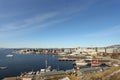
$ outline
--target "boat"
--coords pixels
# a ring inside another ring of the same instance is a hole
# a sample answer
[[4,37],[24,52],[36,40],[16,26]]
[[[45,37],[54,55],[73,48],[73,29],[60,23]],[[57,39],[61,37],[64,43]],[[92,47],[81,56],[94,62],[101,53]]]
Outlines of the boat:
[[47,60],[45,60],[45,66],[46,68],[45,69],[41,69],[40,71],[41,73],[50,72],[51,70],[50,71],[51,68],[52,67],[47,65]]
[[97,61],[93,61],[91,64],[91,66],[95,67],[99,66],[99,62]]
[[2,66],[1,65],[0,70],[6,69],[8,67]]
[[12,54],[8,54],[8,55],[5,56],[7,57],[13,57],[13,55]]
[[88,63],[83,60],[78,60],[73,63],[77,66],[86,66]]

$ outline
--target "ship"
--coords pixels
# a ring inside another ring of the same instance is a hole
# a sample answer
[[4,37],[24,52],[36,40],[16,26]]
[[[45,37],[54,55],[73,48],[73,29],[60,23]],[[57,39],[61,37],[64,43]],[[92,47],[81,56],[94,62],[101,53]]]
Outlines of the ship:
[[77,66],[86,66],[88,63],[83,60],[78,60],[73,63]]
[[8,54],[8,55],[5,56],[7,57],[13,57],[13,55],[12,54]]
[[97,61],[93,61],[91,64],[91,66],[95,67],[99,66],[99,62]]

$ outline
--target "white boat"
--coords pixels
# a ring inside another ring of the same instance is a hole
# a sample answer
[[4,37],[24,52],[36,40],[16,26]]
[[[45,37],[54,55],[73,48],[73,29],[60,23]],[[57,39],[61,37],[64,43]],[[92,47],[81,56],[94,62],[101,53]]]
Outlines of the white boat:
[[7,57],[13,57],[13,55],[12,54],[8,54],[8,55],[5,56]]
[[86,66],[88,63],[83,60],[77,60],[79,61],[75,61],[76,66]]
[[2,70],[8,68],[4,66],[3,66],[1,67],[0,68]]
[[46,69],[45,67],[45,69],[41,69],[40,72],[41,73],[50,72],[51,70],[50,71],[51,67],[52,66],[47,66],[47,60],[45,60]]
[[45,73],[45,69],[41,69],[40,72],[41,73]]

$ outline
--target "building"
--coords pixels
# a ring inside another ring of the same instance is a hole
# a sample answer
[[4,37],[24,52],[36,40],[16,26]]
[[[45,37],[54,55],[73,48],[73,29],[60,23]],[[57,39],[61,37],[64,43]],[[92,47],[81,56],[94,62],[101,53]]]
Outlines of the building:
[[63,49],[57,49],[56,48],[55,53],[60,53],[64,52]]
[[76,50],[76,48],[72,48],[71,47],[70,52],[75,52]]
[[97,48],[97,52],[101,53],[105,53],[106,52],[105,48]]
[[118,53],[120,53],[120,48],[117,49]]
[[114,48],[106,48],[106,53],[113,53],[114,52]]
[[70,49],[66,48],[64,50],[65,53],[70,53]]

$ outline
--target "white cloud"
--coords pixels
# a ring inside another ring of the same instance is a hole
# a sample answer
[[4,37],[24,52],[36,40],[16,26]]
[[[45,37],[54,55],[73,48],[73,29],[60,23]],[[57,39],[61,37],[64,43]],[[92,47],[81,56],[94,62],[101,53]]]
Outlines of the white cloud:
[[[72,16],[70,15],[74,15],[81,12],[83,10],[87,8],[89,8],[89,6],[93,4],[93,2],[91,3],[85,3],[85,4],[78,6],[80,5],[77,5],[73,7],[74,6],[69,6],[63,9],[51,12],[46,13],[48,12],[39,15],[28,17],[30,18],[25,18],[21,20],[18,19],[17,21],[13,22],[12,21],[8,23],[2,24],[0,26],[0,38],[1,36],[6,37],[11,35],[12,36],[21,34],[25,33],[29,32],[28,33],[35,30],[40,29],[44,27],[48,27],[48,26],[63,22],[64,21],[71,19]],[[8,18],[9,18],[9,16],[11,17],[15,17],[12,15],[15,13],[7,15]],[[15,12],[16,16],[21,14],[17,13],[19,14],[16,13]],[[6,16],[6,13],[5,15],[1,15],[4,17]]]
[[[60,18],[61,14],[61,12],[57,11],[59,12],[55,12],[47,13],[43,15],[39,15],[29,18],[21,20],[17,20],[16,22],[10,22],[5,24],[1,24],[0,27],[0,34],[1,36],[0,37],[4,35],[6,35],[4,37],[7,35],[5,34],[13,35],[15,32],[15,35],[22,33],[25,31],[31,31],[29,30],[33,31],[34,28],[34,30],[39,28],[39,29],[50,25],[62,22],[69,19],[70,18],[63,16],[66,18]],[[62,15],[64,15],[63,13]]]
[[39,15],[31,18],[22,20],[20,21],[18,20],[17,22],[13,22],[6,24],[0,26],[0,32],[9,31],[19,29],[19,30],[25,28],[26,28],[31,25],[41,23],[45,21],[50,18],[53,18],[57,15],[59,14],[55,12],[52,13],[48,13],[43,15]]
[[[52,16],[49,16],[49,18],[46,17],[46,16],[43,18],[43,15],[42,18],[38,18],[37,20],[36,18],[28,19],[27,20],[24,20],[25,23],[22,22],[20,23],[21,22],[11,23],[11,24],[7,24],[7,25],[2,26],[2,28],[0,29],[0,38],[8,38],[9,37],[10,38],[10,37],[19,36],[19,35],[23,35],[27,33],[33,32],[37,30],[41,30],[42,28],[50,26],[50,25],[52,25],[59,23],[69,20],[70,18],[57,19],[57,20],[55,19],[55,20],[54,19],[47,22],[46,20],[49,19],[51,17],[51,18],[54,18],[53,14]],[[31,25],[35,25],[35,26],[31,26]],[[36,26],[35,24],[37,24]],[[39,21],[40,20],[40,21]]]

